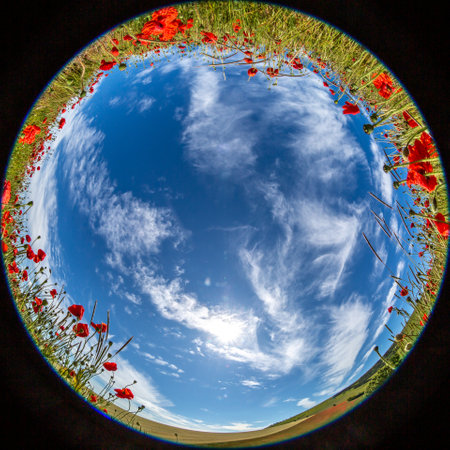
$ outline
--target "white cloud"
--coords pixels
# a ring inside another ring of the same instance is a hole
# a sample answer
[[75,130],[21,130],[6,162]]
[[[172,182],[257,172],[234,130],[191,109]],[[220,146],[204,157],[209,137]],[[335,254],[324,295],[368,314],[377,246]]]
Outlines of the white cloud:
[[261,383],[255,380],[250,380],[251,379],[247,380],[242,380],[241,383],[244,386],[252,388],[257,388],[262,386]]
[[328,367],[325,373],[325,383],[331,385],[337,385],[341,383],[352,368],[361,349],[368,336],[369,321],[372,314],[372,309],[370,305],[363,303],[359,297],[354,295],[348,300],[342,303],[338,306],[333,305],[327,308],[330,316],[330,329],[328,338],[324,348],[322,360],[324,365]]
[[123,264],[123,257],[133,255],[133,259],[145,254],[155,254],[159,252],[161,243],[166,240],[171,240],[176,246],[184,237],[184,233],[179,226],[171,210],[167,208],[154,206],[137,198],[130,192],[117,193],[116,184],[110,178],[109,172],[105,162],[100,158],[104,135],[92,126],[90,121],[83,114],[79,114],[68,123],[67,138],[63,148],[65,156],[63,167],[66,178],[69,182],[69,188],[72,200],[88,218],[92,231],[104,238],[110,252],[106,257],[106,261],[112,266],[117,266]]
[[249,338],[253,339],[256,335],[256,329],[259,319],[247,310],[244,315],[238,311],[230,311],[220,307],[208,308],[199,302],[195,294],[185,292],[181,278],[175,278],[169,282],[160,276],[156,276],[144,268],[142,268],[135,274],[140,283],[143,292],[148,294],[162,316],[168,319],[174,320],[190,328],[205,332],[214,337],[219,342],[223,344],[238,343]]
[[302,407],[306,410],[311,408],[317,404],[317,401],[311,400],[309,398],[306,398],[302,399],[297,402],[297,406],[301,406]]
[[255,155],[252,148],[256,140],[256,131],[247,125],[251,109],[246,109],[240,104],[233,104],[222,99],[221,87],[216,74],[208,70],[200,70],[195,73],[191,86],[191,99],[188,112],[184,120],[185,128],[183,134],[183,140],[187,148],[187,154],[193,165],[200,170],[220,176],[238,175],[246,172],[255,162]]

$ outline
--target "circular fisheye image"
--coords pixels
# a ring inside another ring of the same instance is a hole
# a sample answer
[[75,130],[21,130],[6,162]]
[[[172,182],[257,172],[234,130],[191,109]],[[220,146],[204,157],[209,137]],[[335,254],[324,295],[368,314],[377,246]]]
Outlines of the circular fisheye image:
[[121,23],[85,46],[56,74],[30,108],[12,148],[2,182],[1,237],[3,268],[15,310],[36,348],[67,389],[76,393],[92,410],[144,436],[164,442],[202,448],[257,447],[285,442],[324,428],[370,399],[394,375],[413,351],[432,316],[446,270],[449,231],[448,188],[439,148],[427,121],[406,88],[382,61],[350,36],[318,18],[278,4],[240,1],[204,1],[164,5]]

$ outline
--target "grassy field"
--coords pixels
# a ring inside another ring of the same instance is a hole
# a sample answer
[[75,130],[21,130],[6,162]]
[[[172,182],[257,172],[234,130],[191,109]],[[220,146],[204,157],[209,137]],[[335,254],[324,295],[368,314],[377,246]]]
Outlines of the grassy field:
[[[389,70],[358,44],[345,35],[310,17],[268,4],[240,2],[183,3],[177,6],[178,31],[168,40],[144,32],[153,15],[149,13],[125,23],[102,36],[79,54],[57,75],[40,97],[26,119],[12,153],[3,188],[2,207],[2,250],[6,271],[18,310],[44,356],[59,370],[77,392],[89,399],[89,379],[101,372],[104,363],[112,360],[107,331],[84,336],[82,319],[60,309],[66,292],[47,283],[51,269],[45,266],[45,249],[38,249],[39,241],[35,235],[27,239],[27,213],[33,205],[24,203],[31,178],[50,155],[49,147],[59,129],[65,125],[61,118],[66,109],[74,108],[92,94],[99,79],[115,66],[125,72],[135,57],[144,59],[157,67],[161,61],[175,53],[187,58],[192,47],[203,46],[204,63],[225,73],[227,65],[243,65],[249,69],[248,81],[254,76],[264,77],[269,87],[275,86],[282,77],[304,76],[307,69],[316,73],[329,87],[336,104],[343,103],[343,96],[371,116],[363,130],[383,144],[386,159],[385,171],[391,174],[394,187],[406,187],[410,196],[409,204],[384,206],[397,209],[411,242],[403,242],[382,220],[378,222],[389,239],[396,239],[410,261],[410,273],[406,279],[394,279],[401,289],[408,287],[414,295],[396,295],[412,312],[406,312],[400,305],[391,313],[404,315],[404,327],[401,333],[391,336],[392,345],[369,371],[344,390],[310,409],[263,430],[247,433],[202,433],[170,427],[135,416],[133,422],[137,428],[158,437],[187,443],[219,446],[232,441],[234,446],[271,442],[305,433],[357,405],[382,385],[411,350],[432,311],[443,275],[448,248],[448,200],[447,187],[439,158],[425,122],[411,99]],[[108,414],[125,415],[113,402],[115,396],[107,384],[105,394]],[[411,253],[421,253],[424,264],[411,260]],[[109,316],[105,325],[109,330]]]
[[[260,430],[245,432],[219,433],[190,430],[166,425],[137,416],[133,420],[129,426],[158,439],[209,448],[233,448],[257,446],[287,440],[312,431],[333,421],[359,404],[360,398],[350,400],[337,397],[332,401],[328,401],[310,410],[303,417],[284,423],[276,424]],[[127,412],[114,405],[108,413],[113,417]]]

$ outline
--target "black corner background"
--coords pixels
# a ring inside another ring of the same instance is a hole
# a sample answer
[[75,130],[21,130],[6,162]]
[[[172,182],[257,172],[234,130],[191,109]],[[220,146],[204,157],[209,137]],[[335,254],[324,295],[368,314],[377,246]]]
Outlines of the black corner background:
[[[430,322],[411,355],[389,382],[369,400],[335,423],[302,438],[268,448],[309,448],[332,449],[361,448],[440,448],[448,442],[449,362],[449,290],[447,278]],[[64,2],[15,0],[3,6],[2,68],[0,72],[0,133],[2,170],[6,166],[12,146],[31,106],[54,75],[75,55],[97,37],[122,22],[153,8],[170,3],[132,0],[81,0]],[[0,425],[9,448],[30,448],[42,445],[60,445],[64,448],[170,448],[169,444],[146,438],[112,422],[95,412],[61,383],[35,350],[23,328],[11,300],[3,274],[0,318],[1,354],[0,376],[3,416]],[[398,78],[413,97],[429,124],[447,168],[449,151],[448,118],[448,36],[446,18],[440,5],[434,1],[416,7],[409,1],[306,0],[294,2],[273,2],[292,7],[330,23],[356,39],[378,57]]]

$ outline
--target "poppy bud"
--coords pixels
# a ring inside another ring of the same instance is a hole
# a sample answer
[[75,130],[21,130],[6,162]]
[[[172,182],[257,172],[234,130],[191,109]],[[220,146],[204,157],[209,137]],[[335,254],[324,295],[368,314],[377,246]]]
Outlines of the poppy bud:
[[393,166],[392,166],[385,164],[383,167],[383,171],[386,173],[388,173],[392,170]]
[[400,185],[401,184],[397,181],[394,181],[393,184],[394,189],[398,189]]
[[370,117],[371,122],[374,123],[377,121],[378,117],[377,113],[373,113]]
[[406,158],[409,156],[409,151],[408,147],[405,147],[402,151],[403,156]]
[[124,70],[128,67],[127,66],[125,63],[120,63],[119,66],[119,70],[123,71]]
[[369,124],[364,124],[363,127],[363,129],[366,134],[370,134],[372,133],[374,129],[373,125]]

